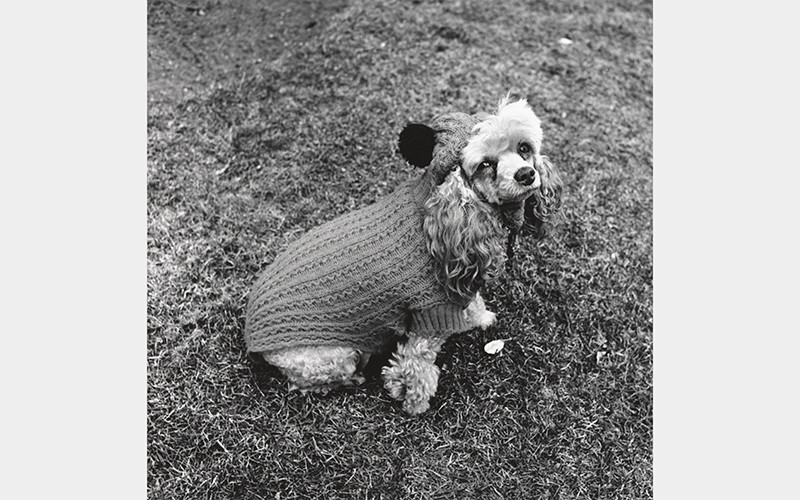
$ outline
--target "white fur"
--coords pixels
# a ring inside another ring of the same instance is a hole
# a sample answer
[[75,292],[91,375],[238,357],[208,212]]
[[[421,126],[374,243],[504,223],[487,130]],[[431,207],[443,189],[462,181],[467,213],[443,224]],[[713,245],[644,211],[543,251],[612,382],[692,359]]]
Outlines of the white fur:
[[[444,342],[444,338],[433,336],[422,337],[411,332],[408,336],[408,341],[399,345],[388,365],[383,368],[382,373],[385,387],[393,398],[403,401],[403,408],[409,415],[416,415],[429,409],[429,400],[435,393],[438,386],[439,368],[435,364],[435,359]],[[474,300],[467,306],[463,313],[466,320],[476,327],[484,329],[495,323],[496,315],[486,309],[483,298],[477,293]]]
[[399,345],[388,366],[383,367],[382,372],[385,386],[392,398],[403,401],[403,408],[409,415],[416,415],[428,410],[430,397],[434,395],[438,386],[439,370],[434,361],[444,342],[442,338],[430,337],[423,337],[410,333],[406,342]]
[[[500,102],[497,114],[486,118],[474,127],[474,132],[463,152],[463,169],[469,177],[473,177],[483,162],[487,161],[496,165],[496,180],[481,187],[481,191],[488,202],[496,204],[520,201],[530,196],[542,183],[541,174],[541,147],[543,135],[539,120],[524,99],[512,103],[506,98]],[[535,178],[532,184],[526,185],[520,184],[514,176],[525,167],[533,169]],[[528,146],[529,153],[520,153],[520,146]]]
[[465,318],[471,323],[483,329],[485,329],[493,325],[496,321],[496,314],[486,309],[484,301],[479,292],[477,293],[475,298],[467,307],[464,311]]
[[360,385],[365,380],[357,371],[366,365],[369,355],[363,356],[358,350],[344,347],[317,346],[313,347],[290,348],[272,352],[261,353],[267,362],[279,368],[290,381],[290,390],[299,389],[303,392],[326,392],[337,385]]
[[[514,102],[505,97],[500,103],[497,114],[487,117],[473,128],[473,135],[462,152],[462,172],[455,171],[449,175],[426,205],[426,209],[439,206],[452,228],[435,217],[426,217],[425,228],[432,240],[428,250],[435,256],[441,254],[439,265],[446,270],[449,262],[460,262],[447,252],[455,248],[473,257],[477,250],[489,255],[486,266],[498,267],[504,254],[503,241],[497,241],[500,224],[495,219],[496,207],[508,203],[524,201],[541,186],[543,191],[550,174],[545,173],[541,148],[543,136],[539,120],[524,99]],[[444,342],[444,336],[421,336],[414,332],[407,332],[407,341],[401,343],[382,373],[385,387],[393,398],[403,401],[403,408],[408,414],[416,415],[427,410],[438,385],[439,369],[435,364],[436,357]],[[354,349],[324,346],[291,349],[263,354],[266,361],[278,367],[289,378],[292,389],[326,391],[334,385],[360,384],[365,379],[358,373],[365,365],[370,355]],[[496,315],[488,310],[479,292],[462,313],[469,324],[484,329],[496,323]],[[469,208],[477,205],[486,206],[480,211],[472,211],[485,218],[463,216]],[[527,184],[514,177],[524,171]],[[446,209],[462,213],[462,218],[454,217]],[[492,218],[490,227],[484,227],[486,218]],[[470,269],[466,277],[473,280],[474,272]],[[492,171],[486,172],[487,164],[492,165]]]

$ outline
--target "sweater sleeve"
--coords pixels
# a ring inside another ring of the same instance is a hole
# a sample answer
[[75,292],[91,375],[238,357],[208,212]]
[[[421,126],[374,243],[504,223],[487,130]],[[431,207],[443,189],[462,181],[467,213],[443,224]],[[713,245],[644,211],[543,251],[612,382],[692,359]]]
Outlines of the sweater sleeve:
[[463,307],[452,303],[445,303],[447,304],[438,305],[428,309],[415,311],[411,312],[411,319],[410,332],[423,336],[429,336],[445,337],[470,330],[475,327],[467,321],[467,315]]

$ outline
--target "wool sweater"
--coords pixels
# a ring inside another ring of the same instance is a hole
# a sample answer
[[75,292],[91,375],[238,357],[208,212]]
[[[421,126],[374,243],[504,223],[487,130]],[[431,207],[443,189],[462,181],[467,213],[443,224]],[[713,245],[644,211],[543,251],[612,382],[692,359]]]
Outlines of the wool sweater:
[[424,206],[435,181],[426,174],[401,186],[392,194],[371,205],[341,216],[310,231],[294,242],[267,267],[256,282],[249,296],[246,315],[245,338],[248,352],[266,352],[286,348],[321,345],[351,347],[367,352],[378,352],[396,335],[411,331],[417,334],[444,337],[472,329],[464,312],[465,305],[451,302],[438,278],[434,260],[429,253],[423,229]]

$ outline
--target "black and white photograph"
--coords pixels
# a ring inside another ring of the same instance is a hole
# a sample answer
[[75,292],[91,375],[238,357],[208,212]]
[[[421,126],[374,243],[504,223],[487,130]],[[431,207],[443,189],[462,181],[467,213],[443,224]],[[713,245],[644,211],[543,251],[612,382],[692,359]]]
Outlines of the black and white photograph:
[[148,0],[140,2],[11,2],[3,8],[2,179],[0,193],[2,221],[3,453],[0,498],[251,499],[703,500],[796,498],[798,341],[794,284],[800,279],[796,226],[795,117],[800,114],[794,16],[789,4],[631,0]]
[[653,2],[397,0],[378,1],[153,1],[148,2],[147,236],[147,482],[148,498],[347,499],[645,499],[653,496]]

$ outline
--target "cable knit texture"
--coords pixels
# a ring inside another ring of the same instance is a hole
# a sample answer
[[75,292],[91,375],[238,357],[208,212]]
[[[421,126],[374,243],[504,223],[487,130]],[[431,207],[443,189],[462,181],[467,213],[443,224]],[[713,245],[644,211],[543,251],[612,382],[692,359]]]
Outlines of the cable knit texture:
[[245,336],[248,352],[262,352],[309,346],[346,346],[372,352],[380,350],[396,335],[412,331],[416,334],[444,337],[472,329],[464,313],[465,304],[449,302],[441,284],[422,229],[425,202],[437,182],[428,172],[418,179],[403,185],[390,195],[371,205],[339,217],[310,231],[294,242],[267,267],[250,293],[246,316]]
[[432,122],[431,126],[437,133],[437,139],[432,162],[429,169],[437,185],[441,184],[450,172],[461,165],[461,152],[468,141],[473,127],[479,123],[480,119],[472,115],[457,112],[439,116]]

